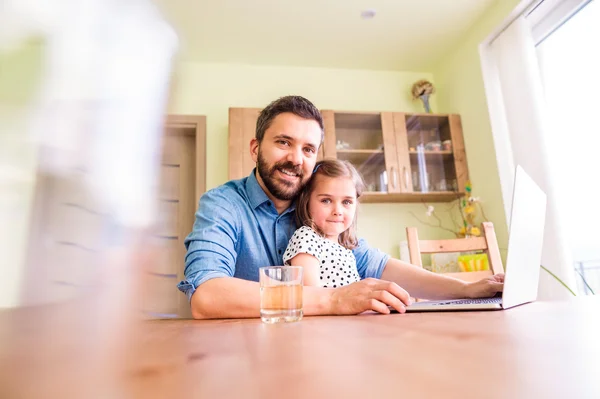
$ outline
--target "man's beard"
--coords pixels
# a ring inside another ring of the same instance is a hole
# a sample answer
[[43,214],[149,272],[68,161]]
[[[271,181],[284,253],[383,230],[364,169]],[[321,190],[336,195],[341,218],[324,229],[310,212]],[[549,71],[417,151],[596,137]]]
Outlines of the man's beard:
[[[262,156],[260,149],[259,148],[257,163],[257,169],[260,176],[266,187],[273,196],[279,200],[286,201],[295,199],[304,186],[303,178],[304,174],[301,168],[294,165],[289,161],[276,163],[270,167],[269,166]],[[278,179],[274,176],[277,170],[284,170],[296,174],[299,179],[296,183]]]

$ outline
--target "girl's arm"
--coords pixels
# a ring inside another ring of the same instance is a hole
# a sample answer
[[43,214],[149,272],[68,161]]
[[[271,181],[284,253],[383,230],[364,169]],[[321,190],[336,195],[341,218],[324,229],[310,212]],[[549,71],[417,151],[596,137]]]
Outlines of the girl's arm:
[[317,258],[309,254],[304,253],[300,253],[293,258],[289,260],[289,264],[293,266],[303,266],[303,284],[307,286],[319,286],[319,262]]
[[503,274],[485,278],[477,282],[470,283],[451,277],[441,274],[433,273],[422,268],[396,259],[390,258],[386,264],[380,279],[394,282],[400,285],[414,297],[434,300],[441,299],[471,298],[490,297],[503,290]]

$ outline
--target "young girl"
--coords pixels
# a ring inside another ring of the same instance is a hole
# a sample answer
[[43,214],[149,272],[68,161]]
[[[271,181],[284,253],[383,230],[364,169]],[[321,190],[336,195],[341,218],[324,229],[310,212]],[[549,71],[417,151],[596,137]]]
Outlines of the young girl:
[[356,265],[356,260],[351,250],[359,244],[356,235],[356,219],[357,201],[363,191],[364,183],[356,170],[349,162],[336,160],[324,160],[317,163],[311,179],[298,198],[296,206],[296,220],[299,227],[291,238],[283,257],[284,264],[304,266],[304,285],[309,285],[334,288],[350,284],[360,280]]

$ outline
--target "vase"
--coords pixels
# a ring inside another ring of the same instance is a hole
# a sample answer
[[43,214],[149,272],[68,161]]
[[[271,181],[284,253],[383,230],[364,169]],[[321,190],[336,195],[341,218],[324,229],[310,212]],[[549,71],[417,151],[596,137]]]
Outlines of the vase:
[[431,111],[429,103],[429,94],[424,94],[420,96],[419,96],[423,103],[424,107],[426,113],[431,113]]

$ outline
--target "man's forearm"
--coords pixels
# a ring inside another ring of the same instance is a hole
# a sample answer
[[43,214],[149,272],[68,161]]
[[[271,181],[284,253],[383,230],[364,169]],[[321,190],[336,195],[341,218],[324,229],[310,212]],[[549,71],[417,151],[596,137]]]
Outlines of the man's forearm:
[[[231,277],[223,277],[209,280],[200,285],[192,296],[191,307],[193,317],[197,319],[232,318],[251,318],[260,316],[260,288],[259,283]],[[305,287],[303,289],[303,309],[305,315],[323,315],[332,313],[331,300],[331,290],[317,287]]]
[[430,272],[419,267],[399,260],[391,258],[386,264],[381,279],[395,282],[409,292],[412,297],[431,299],[449,299],[465,297],[465,293],[466,283],[457,279]]

